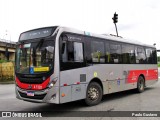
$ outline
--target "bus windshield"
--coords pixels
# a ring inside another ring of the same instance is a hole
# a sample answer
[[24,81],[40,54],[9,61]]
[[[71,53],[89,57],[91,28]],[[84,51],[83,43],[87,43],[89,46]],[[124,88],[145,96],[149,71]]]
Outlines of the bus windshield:
[[28,74],[35,74],[44,73],[49,71],[53,68],[54,56],[54,42],[55,41],[51,40],[44,41],[44,39],[42,39],[37,42],[23,43],[18,45],[17,47],[16,64],[16,71],[17,73]]

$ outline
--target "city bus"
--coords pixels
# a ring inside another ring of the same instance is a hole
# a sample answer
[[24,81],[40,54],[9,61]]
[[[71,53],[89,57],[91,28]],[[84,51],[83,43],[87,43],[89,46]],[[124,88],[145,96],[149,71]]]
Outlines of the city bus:
[[15,87],[16,97],[21,100],[33,102],[38,102],[60,104],[64,103],[83,99],[87,105],[91,106],[100,103],[102,99],[103,95],[133,89],[140,93],[144,91],[145,87],[152,85],[158,81],[158,77],[157,56],[156,49],[154,45],[147,45],[143,43],[129,39],[125,39],[121,37],[117,37],[109,34],[96,34],[84,31],[77,30],[72,28],[57,26],[51,27],[45,27],[31,30],[21,33],[18,40],[16,50],[15,77]]

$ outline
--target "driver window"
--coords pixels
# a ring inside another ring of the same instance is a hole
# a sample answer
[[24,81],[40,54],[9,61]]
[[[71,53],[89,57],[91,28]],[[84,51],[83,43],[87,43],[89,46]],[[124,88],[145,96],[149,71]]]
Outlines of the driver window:
[[64,34],[64,36],[63,34],[61,38],[60,36],[60,63],[61,61],[60,65],[60,69],[63,71],[64,70],[68,70],[78,68],[84,67],[85,66],[84,57],[84,53],[83,48],[84,46],[83,41],[79,40],[83,38],[81,38],[78,36],[67,37],[69,36],[68,34],[68,36]]
[[74,44],[74,62],[83,62],[83,47],[82,43],[74,42],[73,46]]
[[62,46],[64,46],[64,51],[62,55],[62,61],[65,62],[83,62],[84,61],[83,54],[83,44],[79,42],[76,42],[68,41],[68,46],[66,46],[66,42],[64,42]]

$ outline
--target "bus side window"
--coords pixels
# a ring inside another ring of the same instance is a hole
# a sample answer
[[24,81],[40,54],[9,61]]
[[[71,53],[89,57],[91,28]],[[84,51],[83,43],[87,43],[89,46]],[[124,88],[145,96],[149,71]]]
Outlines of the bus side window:
[[60,39],[60,70],[69,70],[78,68],[85,67],[84,58],[84,48],[83,48],[84,46],[83,41],[78,40],[75,38],[79,38],[77,36],[67,37],[70,35],[66,36],[68,35],[63,35]]
[[136,63],[140,63],[141,64],[145,63],[146,58],[145,53],[145,51],[143,47],[138,46],[138,48],[137,46],[135,50],[136,56]]
[[105,51],[106,49],[105,53],[107,54],[105,54],[106,58],[106,63],[110,63],[110,52],[109,43],[105,43]]
[[149,64],[157,64],[156,50],[157,49],[150,48],[146,48],[146,62]]
[[110,58],[111,56],[110,60],[112,60],[109,62],[114,63],[121,63],[122,62],[121,53],[121,44],[116,42],[111,42],[110,45]]
[[157,52],[155,48],[152,48],[152,54],[153,62],[152,60],[153,64],[157,64]]
[[84,61],[83,54],[83,44],[79,42],[73,42],[69,41],[68,44],[68,62],[83,62]]
[[123,43],[122,46],[122,55],[123,63],[126,64],[134,64],[135,62],[135,54],[134,45],[127,44]]
[[146,62],[150,64],[154,63],[151,61],[153,60],[152,55],[152,49],[150,48],[146,48]]
[[92,41],[91,44],[91,50],[92,62],[95,62],[98,63],[96,62],[103,63],[105,62],[104,51],[104,42],[100,41]]

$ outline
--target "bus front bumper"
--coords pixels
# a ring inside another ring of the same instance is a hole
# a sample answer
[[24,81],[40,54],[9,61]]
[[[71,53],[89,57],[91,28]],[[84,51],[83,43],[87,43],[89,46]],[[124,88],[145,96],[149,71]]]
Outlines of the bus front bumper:
[[[39,91],[35,90],[29,90],[21,89],[20,87],[16,86],[15,85],[16,98],[22,100],[32,102],[47,103],[52,103],[59,104],[59,92],[58,94],[59,87],[55,87],[55,86],[51,88],[49,88],[42,90]],[[32,95],[27,95],[27,93],[32,93]]]

